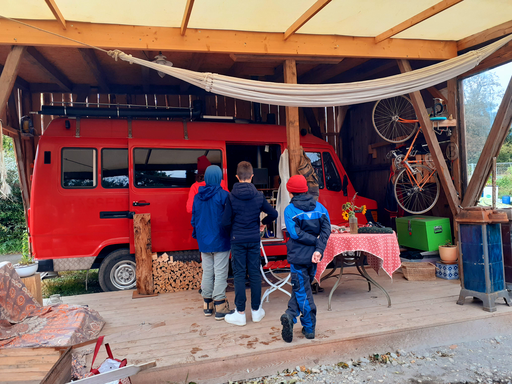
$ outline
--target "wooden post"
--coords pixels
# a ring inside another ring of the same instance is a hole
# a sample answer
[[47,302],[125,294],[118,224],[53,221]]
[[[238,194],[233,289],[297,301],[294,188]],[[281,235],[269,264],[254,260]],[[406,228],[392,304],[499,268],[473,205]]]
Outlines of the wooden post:
[[[286,122],[287,144],[289,155],[290,176],[296,175],[301,156],[300,138],[299,117],[298,107],[286,107]],[[295,60],[285,60],[284,67],[284,83],[297,84],[296,64]]]
[[[444,190],[452,213],[454,217],[460,212],[459,204],[460,206],[459,199],[445,161],[435,133],[432,128],[432,124],[429,118],[420,92],[417,91],[410,94],[410,97],[412,102],[424,136],[426,140],[435,165],[437,170],[439,179]],[[398,60],[398,64],[401,71],[403,73],[411,71],[410,63],[406,60]]]
[[478,200],[491,171],[492,161],[492,157],[497,157],[504,142],[508,134],[512,121],[512,78],[511,78],[497,113],[474,172],[472,176],[465,194],[462,205],[464,207],[474,206]]
[[135,214],[133,219],[134,235],[134,241],[136,265],[136,285],[137,289],[133,294],[133,298],[156,296],[154,293],[154,285],[152,271],[151,231],[150,215],[148,212],[143,214]]
[[464,199],[468,184],[467,159],[466,131],[465,117],[464,112],[464,106],[463,102],[464,98],[463,82],[458,80],[458,98],[457,103],[458,111],[457,122],[457,126],[459,129],[459,140],[460,146],[459,150],[460,160],[461,188],[460,196],[461,202]]
[[41,285],[41,275],[38,271],[34,275],[27,277],[21,278],[22,283],[23,282],[27,289],[32,295],[35,300],[42,306],[43,304]]
[[[455,188],[459,195],[460,199],[462,195],[461,183],[460,160],[461,145],[460,144],[459,133],[461,125],[459,119],[457,122],[457,126],[452,128],[452,133],[450,137],[450,142],[457,146],[458,151],[457,158],[452,160],[452,175],[454,182]],[[448,92],[447,108],[449,116],[453,116],[453,119],[458,119],[458,106],[457,89],[458,91],[457,78],[448,80],[447,84]]]

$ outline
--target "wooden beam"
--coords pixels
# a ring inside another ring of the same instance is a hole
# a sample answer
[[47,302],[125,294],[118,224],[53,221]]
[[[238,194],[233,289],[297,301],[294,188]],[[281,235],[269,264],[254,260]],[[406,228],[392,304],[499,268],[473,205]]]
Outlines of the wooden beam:
[[[300,139],[299,116],[298,107],[285,107],[286,115],[286,123],[287,145],[289,156],[290,176],[296,175],[302,153],[301,154]],[[284,79],[286,84],[297,84],[296,64],[294,60],[286,60],[284,64]]]
[[28,47],[27,50],[28,55],[26,55],[26,59],[33,65],[40,68],[49,78],[53,82],[59,85],[63,91],[67,92],[71,92],[73,86],[71,82],[66,78],[56,66],[48,61],[36,48],[32,47]]
[[512,42],[509,42],[508,44],[496,51],[481,62],[477,66],[461,75],[460,78],[466,78],[507,63],[512,61]]
[[427,87],[427,91],[435,98],[439,98],[445,100],[446,98],[438,89],[433,86],[428,88]]
[[97,82],[99,86],[101,93],[110,93],[109,85],[105,75],[97,58],[95,54],[93,49],[79,48],[79,51],[87,65],[91,71]]
[[414,16],[392,28],[382,33],[375,37],[375,43],[377,44],[415,25],[420,23],[437,14],[459,3],[464,0],[444,0],[440,2],[420,13]]
[[[30,90],[30,83],[29,83],[25,80],[19,76],[17,76],[14,86],[23,90],[28,91]],[[0,63],[0,74],[3,70],[4,66],[3,67]]]
[[9,126],[1,125],[3,134],[8,136],[12,138],[18,135],[18,130],[15,129]]
[[482,151],[466,191],[462,204],[464,208],[474,206],[477,202],[491,171],[492,158],[497,157],[504,142],[509,132],[510,127],[512,123],[512,77],[505,93]]
[[306,23],[313,17],[322,10],[325,6],[331,2],[331,0],[317,0],[315,4],[314,4],[303,14],[285,31],[284,36],[284,40],[286,40]]
[[512,20],[499,25],[483,31],[472,35],[458,41],[457,44],[457,50],[462,51],[498,38],[503,37],[511,33],[512,33]]
[[136,281],[137,293],[140,295],[154,295],[154,285],[152,272],[151,227],[151,216],[148,212],[142,214],[135,214],[133,220],[134,240],[136,267]]
[[[424,136],[426,140],[436,168],[440,182],[447,197],[448,202],[454,218],[460,210],[459,205],[459,199],[445,161],[435,133],[432,127],[432,124],[426,110],[420,91],[417,91],[409,94],[410,98],[412,102]],[[409,72],[412,70],[408,60],[400,60],[397,62],[402,73]]]
[[180,31],[181,36],[184,36],[186,32],[189,21],[194,3],[195,0],[187,0],[187,3],[185,9]]
[[304,56],[299,58],[295,58],[291,56],[273,55],[258,55],[250,54],[252,55],[238,54],[230,54],[230,58],[235,62],[283,62],[286,60],[296,59],[296,63],[307,64],[338,64],[344,59],[339,57],[332,58],[326,57],[308,56]]
[[56,4],[54,0],[45,0],[45,1],[56,19],[61,24],[63,29],[66,30],[66,21],[63,16]]
[[7,102],[11,94],[13,88],[16,81],[22,56],[26,49],[25,47],[18,46],[14,46],[9,53],[2,71],[0,77],[0,116],[4,116],[3,115],[7,107]]
[[[456,43],[451,41],[432,41],[416,39],[394,39],[376,44],[373,37],[353,37],[333,35],[321,35],[295,34],[284,42],[282,33],[271,33],[198,29],[187,29],[187,38],[182,38],[180,28],[158,27],[151,27],[151,33],[148,33],[148,27],[140,26],[100,24],[95,23],[73,22],[73,27],[63,32],[57,21],[37,20],[27,20],[27,24],[64,36],[75,39],[87,44],[107,49],[171,51],[237,54],[249,54],[290,56],[296,59],[307,56],[377,58],[396,58],[444,60],[457,56]],[[29,28],[8,20],[0,20],[0,44],[10,44],[15,41],[20,45],[84,48],[80,44]]]

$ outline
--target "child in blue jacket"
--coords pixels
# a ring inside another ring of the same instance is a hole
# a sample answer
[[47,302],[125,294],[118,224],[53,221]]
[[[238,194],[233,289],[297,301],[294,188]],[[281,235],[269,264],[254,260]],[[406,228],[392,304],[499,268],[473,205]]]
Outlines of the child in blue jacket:
[[317,268],[317,264],[321,259],[331,232],[330,219],[326,208],[315,200],[314,196],[308,194],[308,187],[306,179],[301,175],[295,175],[288,180],[287,187],[291,200],[284,212],[286,228],[290,238],[287,243],[287,259],[290,265],[292,286],[292,293],[286,312],[281,316],[282,332],[282,337],[285,342],[291,342],[293,338],[293,325],[297,322],[296,317],[300,314],[300,319],[303,327],[302,332],[307,339],[315,339],[316,315],[316,306],[313,299],[311,287]]
[[218,166],[213,165],[207,168],[204,176],[205,186],[199,187],[198,192],[194,198],[191,223],[194,229],[192,236],[197,240],[201,254],[203,274],[201,285],[204,302],[204,316],[212,316],[215,305],[215,320],[223,320],[225,315],[229,313],[229,304],[225,295],[229,267],[230,239],[221,226],[221,222],[228,193],[221,188],[222,172]]

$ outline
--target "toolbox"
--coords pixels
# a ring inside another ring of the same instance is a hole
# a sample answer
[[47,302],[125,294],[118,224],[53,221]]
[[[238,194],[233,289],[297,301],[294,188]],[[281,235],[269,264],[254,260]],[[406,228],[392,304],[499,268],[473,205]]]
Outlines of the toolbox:
[[406,247],[427,251],[433,251],[438,250],[438,245],[445,245],[448,241],[452,241],[450,221],[448,218],[418,215],[396,218],[397,235],[399,244]]

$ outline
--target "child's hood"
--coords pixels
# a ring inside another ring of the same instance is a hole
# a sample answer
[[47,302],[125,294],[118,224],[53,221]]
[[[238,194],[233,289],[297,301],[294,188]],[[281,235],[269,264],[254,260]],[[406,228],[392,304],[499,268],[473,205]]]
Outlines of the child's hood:
[[313,196],[308,194],[302,194],[292,198],[291,203],[292,204],[297,208],[305,212],[313,211],[316,207],[316,202]]
[[231,192],[234,197],[241,200],[250,200],[254,198],[259,193],[255,186],[251,183],[236,183],[233,187],[232,192]]
[[198,192],[199,199],[205,201],[211,199],[218,191],[222,187],[219,185],[207,184],[207,185],[199,187]]

